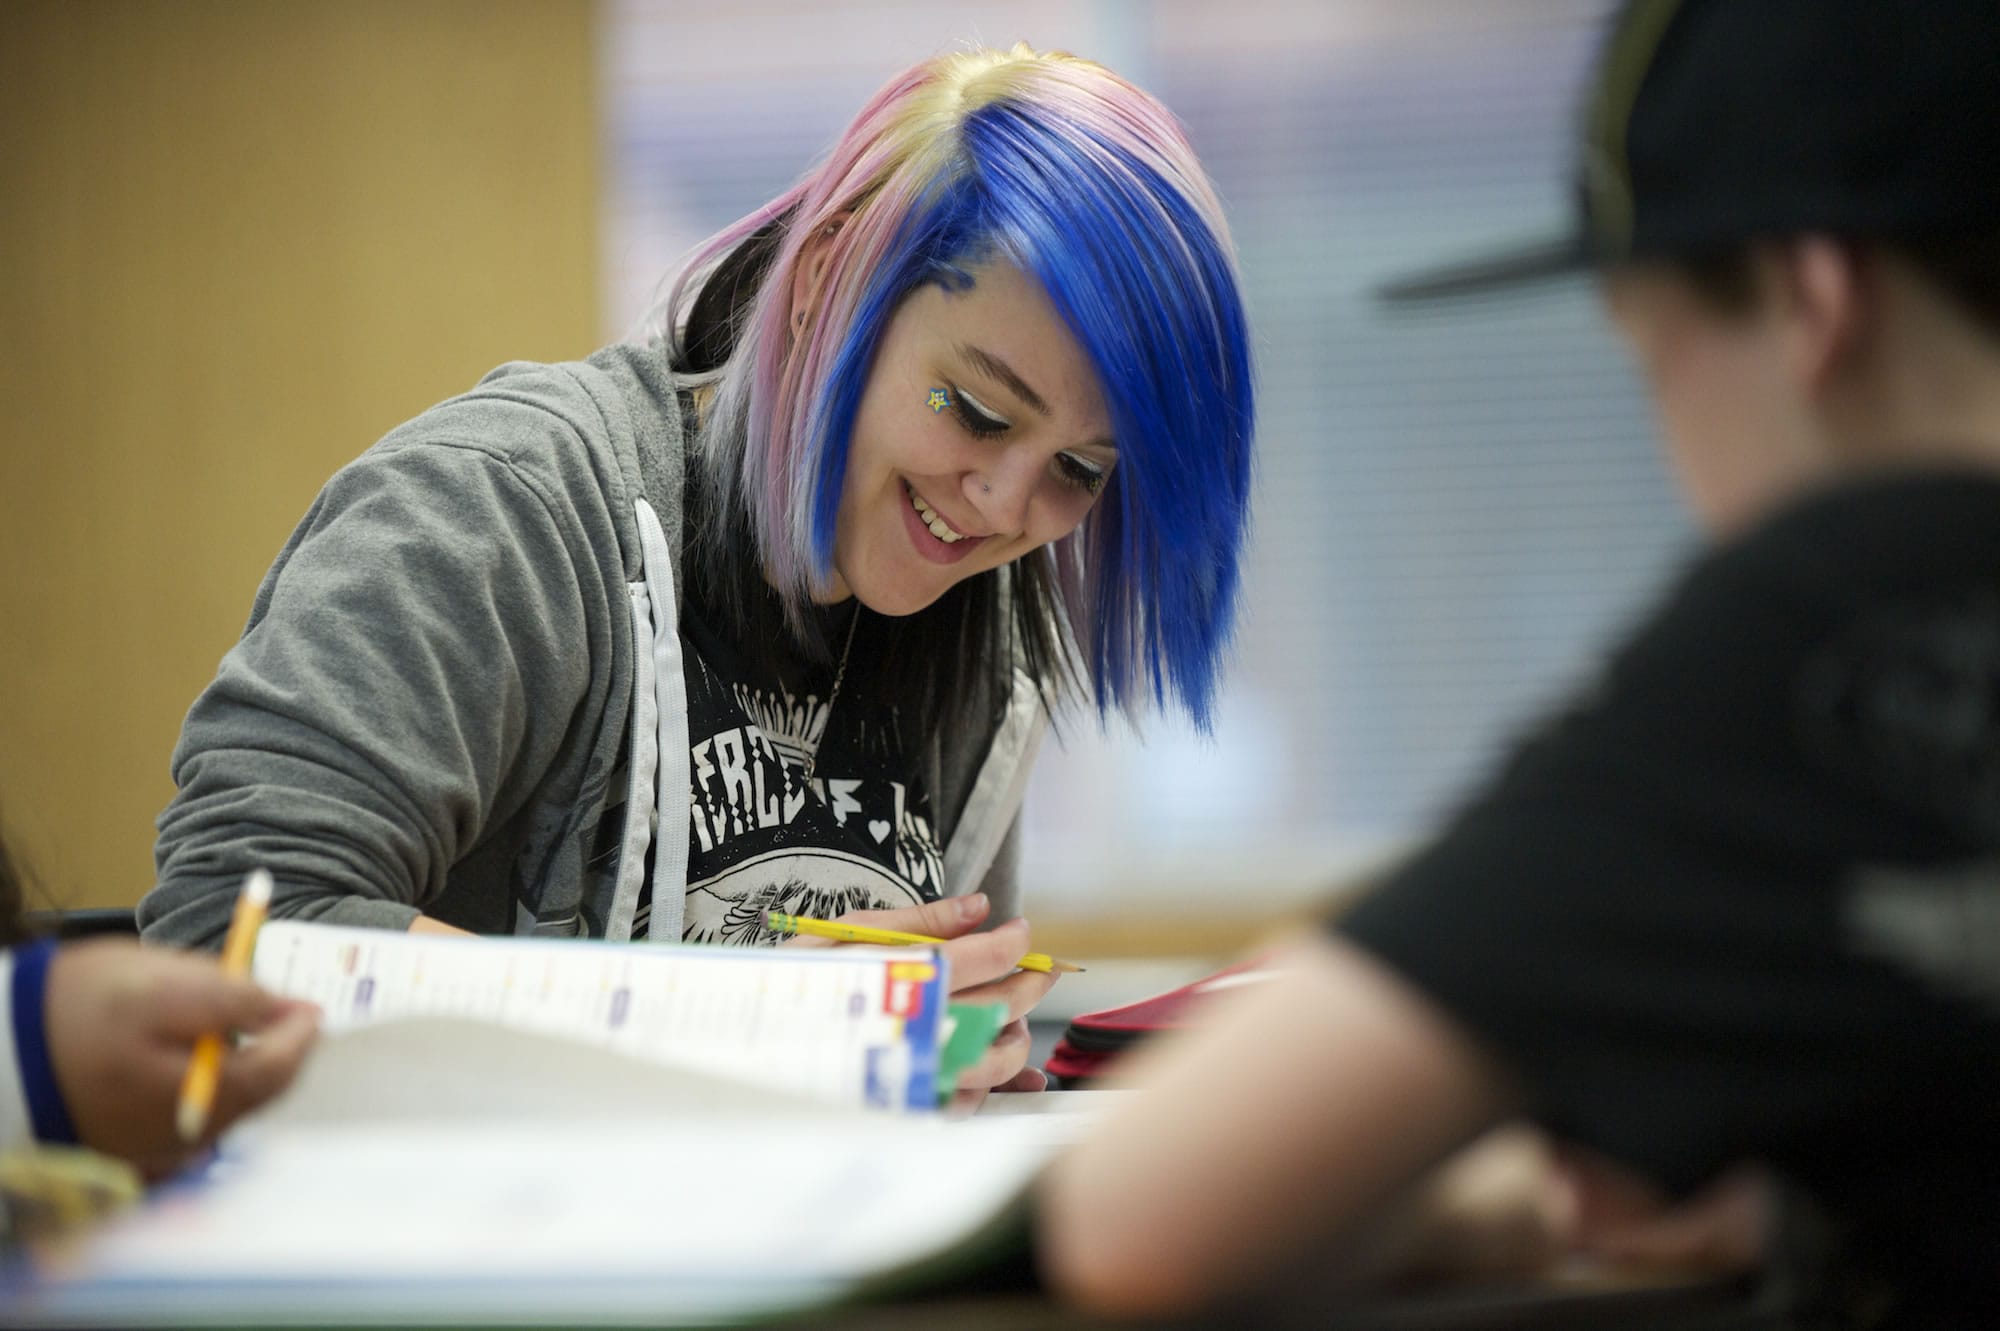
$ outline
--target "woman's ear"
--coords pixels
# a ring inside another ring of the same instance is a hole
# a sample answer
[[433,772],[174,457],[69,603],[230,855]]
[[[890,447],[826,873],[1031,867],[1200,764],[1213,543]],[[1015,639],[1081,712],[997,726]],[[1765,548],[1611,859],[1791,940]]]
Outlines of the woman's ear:
[[1808,235],[1783,244],[1775,253],[1776,282],[1785,328],[1787,361],[1797,383],[1811,391],[1823,390],[1836,375],[1850,366],[1863,349],[1875,301],[1864,260],[1854,249],[1827,235]]
[[817,312],[823,284],[834,253],[834,242],[852,213],[842,212],[815,228],[814,234],[806,239],[793,270],[791,285],[791,330],[796,337]]

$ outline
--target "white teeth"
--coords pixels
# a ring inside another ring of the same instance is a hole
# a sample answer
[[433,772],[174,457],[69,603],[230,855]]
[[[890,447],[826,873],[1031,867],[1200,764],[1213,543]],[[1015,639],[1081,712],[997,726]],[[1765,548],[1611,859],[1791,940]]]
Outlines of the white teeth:
[[944,521],[913,488],[906,486],[912,505],[931,533],[940,540],[948,544],[963,540],[964,536],[950,528]]

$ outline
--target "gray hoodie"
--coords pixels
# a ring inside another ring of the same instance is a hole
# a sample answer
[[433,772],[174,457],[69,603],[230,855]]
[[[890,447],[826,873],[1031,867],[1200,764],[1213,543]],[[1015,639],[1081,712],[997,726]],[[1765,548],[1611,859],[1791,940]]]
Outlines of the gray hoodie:
[[[681,903],[688,837],[689,757],[677,622],[686,448],[673,380],[658,349],[617,345],[578,363],[503,365],[473,389],[403,424],[328,482],[262,582],[246,629],[190,712],[172,762],[178,792],[158,821],[157,883],[137,909],[146,937],[193,945],[218,945],[244,873],[261,864],[277,878],[272,915],[404,929],[420,911],[478,932],[627,936],[654,826],[659,828],[652,937],[678,942]],[[1018,912],[1014,823],[1045,719],[1034,689],[1017,667],[1011,697],[976,700],[960,724],[933,736],[924,756],[944,851],[946,893],[989,892],[996,922]],[[608,802],[624,823],[616,872],[587,873],[583,861]],[[622,805],[606,789],[629,741],[628,794]]]

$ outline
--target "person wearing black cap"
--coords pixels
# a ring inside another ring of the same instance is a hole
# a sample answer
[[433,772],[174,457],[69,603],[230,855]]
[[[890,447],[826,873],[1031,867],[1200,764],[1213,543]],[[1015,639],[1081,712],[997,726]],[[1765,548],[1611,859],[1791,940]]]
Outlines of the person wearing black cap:
[[1587,1230],[1612,1178],[1660,1201],[1755,1198],[1739,1170],[1767,1170],[1807,1199],[1829,1237],[1824,1316],[1836,1323],[1922,1327],[1991,1325],[2000,1302],[2000,519],[2000,7],[1991,0],[1639,0],[1613,21],[1582,116],[1575,232],[1555,243],[1394,285],[1391,299],[1435,299],[1565,270],[1592,270],[1655,399],[1675,471],[1714,541],[1587,690],[1533,736],[1430,844],[1323,931],[1292,942],[1280,975],[1181,1043],[1162,1042],[1131,1076],[1146,1091],[1049,1173],[1039,1194],[1038,1261],[1055,1289],[1098,1310],[1182,1310],[1252,1286],[1286,1266],[1331,1265],[1449,1154],[1496,1123],[1525,1116],[1593,1166],[1567,1196]]

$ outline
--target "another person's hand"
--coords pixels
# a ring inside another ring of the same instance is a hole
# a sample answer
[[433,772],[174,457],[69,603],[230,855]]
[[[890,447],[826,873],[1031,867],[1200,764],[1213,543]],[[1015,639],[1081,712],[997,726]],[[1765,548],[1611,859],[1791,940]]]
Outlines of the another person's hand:
[[[1007,1004],[1007,1021],[984,1056],[961,1077],[952,1107],[956,1112],[976,1108],[989,1091],[1038,1091],[1046,1088],[1047,1078],[1040,1070],[1026,1066],[1031,1044],[1025,1016],[1050,991],[1055,975],[1016,970],[1015,962],[1032,950],[1028,923],[1020,918],[983,933],[973,933],[988,917],[991,903],[983,893],[960,897],[950,897],[912,907],[848,912],[838,918],[842,922],[948,939],[939,949],[947,960],[954,1002]],[[829,945],[821,939],[792,939],[794,945]]]
[[1622,1266],[1690,1270],[1744,1271],[1756,1268],[1768,1255],[1775,1204],[1774,1185],[1767,1170],[1750,1163],[1727,1170],[1690,1195],[1672,1202],[1652,1183],[1618,1163],[1579,1147],[1563,1144],[1556,1152],[1555,1167],[1572,1200],[1572,1249]]
[[1575,1228],[1574,1201],[1556,1165],[1554,1149],[1541,1132],[1512,1123],[1487,1133],[1449,1157],[1352,1237],[1342,1263],[1332,1271],[1341,1284],[1375,1286],[1527,1276],[1549,1271],[1568,1251]]
[[[50,1059],[80,1141],[93,1149],[129,1160],[151,1179],[170,1173],[237,1119],[288,1086],[317,1034],[319,1012],[312,1005],[279,998],[249,981],[225,977],[213,959],[116,939],[69,944],[56,951],[48,970],[45,1017]],[[194,1044],[203,1034],[237,1031],[256,1036],[241,1047],[225,1048],[214,1105],[201,1142],[183,1143],[175,1129],[178,1094]]]
[[1488,1133],[1449,1159],[1387,1216],[1357,1253],[1354,1276],[1366,1284],[1529,1275],[1549,1270],[1563,1257],[1582,1255],[1627,1269],[1730,1272],[1753,1269],[1765,1254],[1771,1211],[1771,1182],[1763,1170],[1748,1166],[1729,1171],[1688,1197],[1674,1202],[1638,1174],[1592,1151],[1551,1142],[1537,1130],[1515,1123]]

